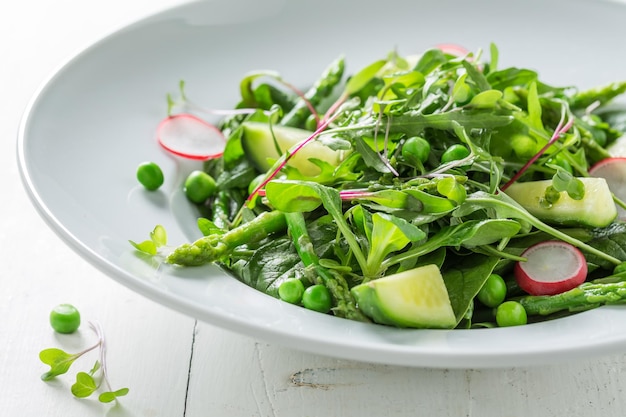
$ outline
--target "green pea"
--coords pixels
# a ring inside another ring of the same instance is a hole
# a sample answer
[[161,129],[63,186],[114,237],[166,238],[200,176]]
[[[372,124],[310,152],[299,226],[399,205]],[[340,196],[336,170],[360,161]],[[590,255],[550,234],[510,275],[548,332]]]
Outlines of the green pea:
[[304,291],[305,291],[304,286],[299,279],[288,279],[280,284],[278,291],[279,296],[281,300],[294,304],[298,304],[301,302]]
[[302,303],[305,308],[323,313],[328,313],[332,307],[330,292],[324,285],[318,284],[306,288],[303,294],[302,299]]
[[55,307],[52,310],[49,317],[50,325],[56,332],[66,334],[72,333],[76,331],[80,325],[81,320],[79,311],[71,304],[60,304]]
[[306,120],[305,123],[305,127],[304,125],[305,130],[308,130],[312,132],[316,130],[317,129],[318,119],[314,116],[316,115],[309,115]]
[[507,287],[505,281],[499,274],[491,274],[488,278],[478,294],[477,297],[481,303],[488,307],[496,307],[502,303],[506,299]]
[[460,160],[465,158],[469,156],[470,152],[466,146],[459,144],[455,144],[447,148],[444,152],[441,157],[441,163],[448,163],[456,160]]
[[520,158],[524,159],[528,159],[534,156],[537,152],[537,144],[536,140],[529,136],[524,134],[514,134],[510,139],[510,144],[515,154]]
[[164,182],[164,177],[163,173],[161,169],[156,163],[152,162],[142,162],[138,167],[136,173],[137,180],[148,190],[153,191],[158,189]]
[[204,202],[208,198],[215,194],[217,190],[217,186],[215,180],[210,175],[203,171],[197,170],[189,174],[184,185],[184,190],[188,199],[195,203],[200,204]]
[[513,301],[506,301],[499,305],[496,310],[496,323],[501,327],[507,327],[512,326],[523,325],[527,323],[527,314],[523,306],[519,302]]
[[406,161],[411,162],[416,160],[421,162],[422,164],[426,162],[430,153],[431,149],[430,143],[425,139],[421,137],[415,136],[407,139],[403,145],[401,151],[402,156]]

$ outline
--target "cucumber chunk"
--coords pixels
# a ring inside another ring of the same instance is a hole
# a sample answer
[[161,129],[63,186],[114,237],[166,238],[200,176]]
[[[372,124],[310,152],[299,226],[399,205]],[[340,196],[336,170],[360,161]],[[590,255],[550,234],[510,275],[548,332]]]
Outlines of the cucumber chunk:
[[[275,125],[271,129],[267,123],[255,122],[247,122],[243,124],[242,146],[248,158],[262,172],[268,171],[277,159],[291,148],[309,137],[313,132],[297,128]],[[318,141],[312,141],[294,155],[287,164],[292,167],[297,169],[302,175],[314,177],[320,174],[321,169],[308,159],[314,158],[328,163],[333,166],[337,166],[343,160],[345,152],[341,151],[336,151],[324,145]],[[281,150],[279,155],[277,147]]]
[[450,301],[446,287],[438,267],[432,264],[374,280],[355,286],[351,290],[361,311],[375,322],[400,327],[427,328],[453,328],[456,324],[456,319]]
[[583,182],[585,189],[584,197],[580,200],[571,199],[566,192],[561,192],[558,200],[551,205],[542,203],[546,189],[552,184],[551,180],[525,182],[512,184],[505,192],[529,212],[541,220],[552,223],[574,226],[605,227],[612,223],[617,215],[617,209],[606,181],[602,178],[578,178]]

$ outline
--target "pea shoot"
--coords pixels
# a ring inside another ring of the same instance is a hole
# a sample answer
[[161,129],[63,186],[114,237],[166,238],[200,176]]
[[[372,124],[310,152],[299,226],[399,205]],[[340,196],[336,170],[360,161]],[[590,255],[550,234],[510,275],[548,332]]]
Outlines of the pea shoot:
[[[77,353],[69,353],[57,348],[50,348],[42,350],[39,354],[41,362],[50,366],[49,370],[41,375],[41,379],[47,382],[60,375],[67,373],[75,361],[88,353],[98,349],[100,354],[90,371],[77,373],[75,382],[71,387],[72,394],[78,398],[86,398],[99,391],[98,400],[103,403],[108,403],[114,401],[119,397],[125,396],[129,392],[129,388],[112,389],[108,378],[105,354],[105,339],[103,330],[100,324],[96,322],[89,322],[89,326],[97,337],[96,343]],[[80,323],[78,310],[69,304],[63,304],[54,308],[51,314],[51,324],[54,330],[63,333],[72,333],[67,330],[72,329],[76,330]]]

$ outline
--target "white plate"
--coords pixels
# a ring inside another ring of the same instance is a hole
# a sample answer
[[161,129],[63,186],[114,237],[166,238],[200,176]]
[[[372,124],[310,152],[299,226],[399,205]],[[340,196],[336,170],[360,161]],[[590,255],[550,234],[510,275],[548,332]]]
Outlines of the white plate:
[[[161,13],[115,32],[72,59],[50,78],[29,104],[19,131],[18,155],[25,186],[44,219],[73,249],[116,280],[151,299],[199,319],[257,338],[320,354],[365,361],[412,366],[469,368],[528,365],[619,351],[626,348],[626,309],[617,307],[603,308],[555,321],[513,328],[462,331],[404,330],[352,322],[315,313],[279,301],[247,287],[214,267],[175,271],[168,267],[157,269],[136,257],[127,239],[143,240],[156,224],[164,224],[174,245],[196,238],[194,211],[181,195],[179,184],[192,166],[180,163],[161,150],[155,140],[155,128],[166,112],[166,92],[176,92],[179,79],[186,80],[188,95],[209,108],[230,108],[238,99],[238,82],[245,73],[254,69],[276,69],[297,86],[309,84],[336,56],[345,53],[350,70],[384,56],[395,47],[402,53],[417,53],[436,44],[450,42],[487,50],[491,41],[499,45],[501,66],[524,66],[538,69],[546,82],[589,87],[625,78],[626,49],[623,45],[626,7],[615,2],[574,0],[506,2],[498,0],[420,2],[415,0],[290,2],[277,0],[232,0],[193,3]],[[160,191],[150,194],[137,185],[134,175],[137,164],[145,160],[157,161],[165,171],[166,183]]]

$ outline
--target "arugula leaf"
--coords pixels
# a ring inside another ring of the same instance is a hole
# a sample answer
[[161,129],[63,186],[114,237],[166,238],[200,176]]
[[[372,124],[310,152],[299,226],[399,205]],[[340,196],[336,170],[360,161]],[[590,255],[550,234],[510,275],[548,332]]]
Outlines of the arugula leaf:
[[346,84],[344,92],[345,95],[349,95],[357,93],[360,90],[373,78],[374,78],[381,68],[387,63],[387,59],[376,61],[365,67],[351,77]]

